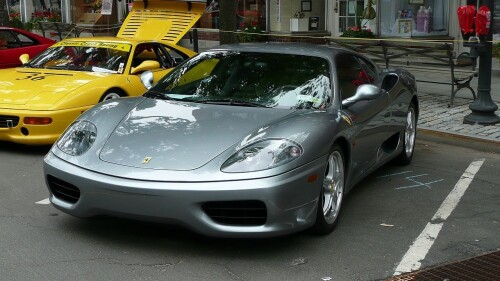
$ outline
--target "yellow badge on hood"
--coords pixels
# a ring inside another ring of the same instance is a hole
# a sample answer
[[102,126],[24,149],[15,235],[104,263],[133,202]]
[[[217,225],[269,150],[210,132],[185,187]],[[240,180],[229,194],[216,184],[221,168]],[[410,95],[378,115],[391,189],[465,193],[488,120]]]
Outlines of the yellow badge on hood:
[[142,164],[148,164],[152,158],[153,157],[145,157],[142,162]]

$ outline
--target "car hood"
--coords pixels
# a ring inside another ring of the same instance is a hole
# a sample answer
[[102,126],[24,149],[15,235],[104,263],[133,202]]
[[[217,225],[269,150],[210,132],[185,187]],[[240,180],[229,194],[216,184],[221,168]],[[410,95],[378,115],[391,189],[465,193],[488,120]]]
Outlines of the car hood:
[[122,120],[111,134],[100,153],[100,159],[107,162],[136,168],[170,170],[192,170],[200,167],[207,163],[232,146],[241,142],[254,131],[264,127],[268,124],[289,114],[292,110],[283,110],[263,108],[199,104],[149,99],[138,105]]
[[117,37],[122,38],[130,38],[156,40],[176,44],[184,37],[198,21],[204,13],[206,5],[206,1],[197,0],[191,1],[186,1],[172,0],[168,1],[150,0],[135,0],[132,8],[118,32]]
[[67,94],[88,83],[109,74],[88,72],[81,72],[57,70],[18,68],[7,71],[2,71],[2,78],[0,81],[0,104],[4,108],[11,104],[15,106],[33,104],[40,105],[47,104],[49,107],[62,98]]

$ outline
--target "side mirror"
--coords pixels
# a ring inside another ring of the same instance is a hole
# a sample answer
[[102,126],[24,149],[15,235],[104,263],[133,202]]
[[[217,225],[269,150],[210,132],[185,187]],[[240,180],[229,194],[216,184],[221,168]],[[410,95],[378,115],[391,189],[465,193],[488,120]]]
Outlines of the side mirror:
[[141,81],[146,88],[147,89],[149,90],[153,85],[154,80],[154,76],[152,72],[150,71],[146,71],[142,73],[140,77]]
[[134,66],[131,70],[131,74],[134,74],[150,70],[160,69],[160,65],[159,62],[151,60],[145,60],[147,61],[143,61],[141,64],[134,68]]
[[30,59],[29,54],[22,54],[19,58],[19,60],[23,63],[21,64],[25,64],[28,63]]
[[348,107],[360,101],[365,100],[371,100],[375,99],[380,96],[381,96],[382,91],[377,87],[373,85],[369,84],[365,84],[358,87],[354,96],[348,98],[342,101],[342,105],[345,107]]

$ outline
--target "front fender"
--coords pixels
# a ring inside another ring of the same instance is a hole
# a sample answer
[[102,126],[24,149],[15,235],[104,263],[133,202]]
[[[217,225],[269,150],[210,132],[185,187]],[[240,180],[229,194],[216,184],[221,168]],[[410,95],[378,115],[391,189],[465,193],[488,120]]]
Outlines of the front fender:
[[[115,128],[124,117],[134,108],[147,98],[141,97],[137,97],[135,98],[130,98],[110,100],[100,103],[86,111],[76,119],[76,121],[89,120],[97,127],[97,134],[96,139],[93,145],[85,154],[90,154],[99,155],[101,149]],[[71,163],[84,166],[86,166],[78,162],[87,159],[87,157],[74,157],[64,153],[59,150],[55,144],[52,149],[52,151],[55,155]]]

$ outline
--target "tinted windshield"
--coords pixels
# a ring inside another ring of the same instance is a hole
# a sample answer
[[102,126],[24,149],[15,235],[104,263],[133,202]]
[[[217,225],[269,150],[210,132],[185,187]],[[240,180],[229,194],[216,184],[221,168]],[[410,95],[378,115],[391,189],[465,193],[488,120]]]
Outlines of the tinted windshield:
[[177,68],[159,82],[151,91],[157,98],[159,93],[166,98],[170,98],[196,102],[223,102],[234,101],[230,105],[252,105],[282,108],[321,108],[327,106],[331,99],[330,66],[326,59],[318,57],[288,54],[260,53],[216,52],[212,53],[204,53]]
[[131,47],[129,44],[114,44],[95,42],[61,42],[55,44],[29,62],[28,66],[34,68],[60,69],[112,73],[122,73],[124,69]]

